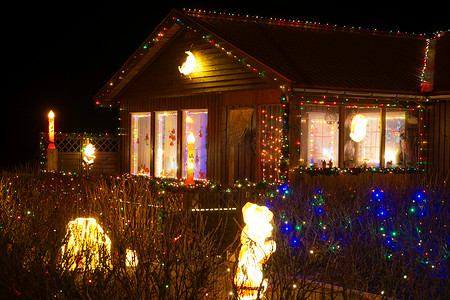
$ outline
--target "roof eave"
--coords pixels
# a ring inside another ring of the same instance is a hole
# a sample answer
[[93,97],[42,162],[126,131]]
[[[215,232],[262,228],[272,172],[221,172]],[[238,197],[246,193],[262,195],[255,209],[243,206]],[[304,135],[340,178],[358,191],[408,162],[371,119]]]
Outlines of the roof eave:
[[125,62],[119,69],[93,98],[97,107],[116,107],[118,104],[117,97],[125,87],[153,57],[155,57],[159,52],[169,41],[174,36],[180,31],[181,27],[178,22],[179,20],[176,15],[178,11],[176,9],[172,9],[170,13],[163,20]]
[[370,98],[393,99],[391,98],[413,99],[419,101],[428,99],[426,95],[419,92],[417,93],[406,91],[400,91],[374,90],[353,88],[331,87],[311,87],[299,86],[293,85],[293,92],[298,93],[316,95],[344,96],[349,97]]

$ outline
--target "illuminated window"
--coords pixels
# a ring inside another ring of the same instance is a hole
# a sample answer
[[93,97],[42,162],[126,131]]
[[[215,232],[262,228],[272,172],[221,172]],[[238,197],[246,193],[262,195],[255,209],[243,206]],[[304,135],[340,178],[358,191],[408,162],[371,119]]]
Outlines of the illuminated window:
[[[381,132],[380,128],[381,122],[381,110],[377,108],[363,108],[359,109],[353,108],[346,109],[345,132],[344,157],[344,167],[373,166],[378,167],[380,164],[380,146]],[[364,121],[356,125],[357,127],[362,125],[366,128],[355,128],[355,119],[355,115],[357,119],[364,119]],[[351,135],[357,132],[359,136],[363,132],[363,136],[360,136],[355,142],[355,137]]]
[[188,156],[187,145],[187,137],[192,132],[195,138],[194,147],[194,157],[195,161],[194,166],[194,179],[206,179],[207,157],[207,142],[206,138],[207,136],[207,123],[208,113],[206,109],[204,110],[191,110],[183,111],[183,144],[182,148],[183,164],[183,177],[187,177],[187,160]]
[[339,139],[338,120],[338,113],[337,108],[334,108],[319,106],[308,105],[303,107],[301,115],[301,133],[302,131],[300,147],[300,165],[308,167],[335,167],[338,163],[338,143]]
[[385,154],[385,167],[416,167],[418,148],[417,150],[418,124],[418,120],[417,111],[408,111],[397,109],[387,109],[386,116]]
[[131,122],[131,167],[130,165],[131,174],[138,175],[143,175],[150,176],[150,162],[151,140],[151,113],[132,113]]
[[156,125],[155,132],[155,177],[165,177],[176,178],[177,174],[177,111],[155,112]]

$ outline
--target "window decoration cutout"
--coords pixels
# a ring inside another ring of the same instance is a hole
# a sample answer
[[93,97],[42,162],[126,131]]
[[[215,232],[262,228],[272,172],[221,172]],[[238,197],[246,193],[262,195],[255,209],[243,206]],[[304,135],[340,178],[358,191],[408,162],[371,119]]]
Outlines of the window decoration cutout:
[[155,140],[155,177],[161,177],[176,178],[177,174],[177,133],[177,111],[165,111],[163,112],[156,112],[155,117],[156,117]]
[[130,169],[132,175],[139,175],[150,176],[150,168],[151,146],[151,113],[133,113],[131,120],[131,160],[130,158],[131,165]]
[[[361,166],[372,167],[380,167],[380,153],[381,131],[381,110],[378,108],[369,108],[359,109],[349,108],[346,109],[345,132],[344,157],[344,167],[357,167]],[[354,128],[358,126],[361,126],[365,128],[365,133],[363,132],[364,128]],[[360,141],[356,143],[355,139]]]
[[207,131],[208,113],[206,109],[200,110],[189,110],[183,111],[183,144],[182,148],[183,164],[183,178],[186,178],[188,174],[189,162],[189,137],[192,133],[191,139],[193,141],[193,157],[191,157],[191,165],[193,161],[193,179],[200,180],[206,179],[207,165]]
[[358,114],[353,117],[351,125],[350,136],[353,141],[357,142],[361,142],[364,138],[366,134],[367,120],[367,119],[364,115]]

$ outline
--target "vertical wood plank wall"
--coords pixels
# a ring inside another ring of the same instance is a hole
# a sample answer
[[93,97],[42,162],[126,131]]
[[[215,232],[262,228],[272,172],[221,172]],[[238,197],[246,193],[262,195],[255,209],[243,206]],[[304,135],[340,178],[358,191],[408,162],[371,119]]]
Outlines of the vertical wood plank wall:
[[444,178],[450,176],[450,100],[438,102],[428,107],[425,112],[425,126],[424,131],[427,135],[427,145],[426,147],[427,151],[423,154],[428,158],[428,163],[427,167],[431,172],[435,173]]

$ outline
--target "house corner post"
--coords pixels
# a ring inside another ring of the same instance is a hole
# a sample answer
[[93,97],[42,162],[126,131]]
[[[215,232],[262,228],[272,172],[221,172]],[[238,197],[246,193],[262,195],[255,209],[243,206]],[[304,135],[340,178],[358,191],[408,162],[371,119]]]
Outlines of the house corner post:
[[56,148],[50,149],[52,148],[48,148],[47,151],[47,171],[58,171],[58,151]]

